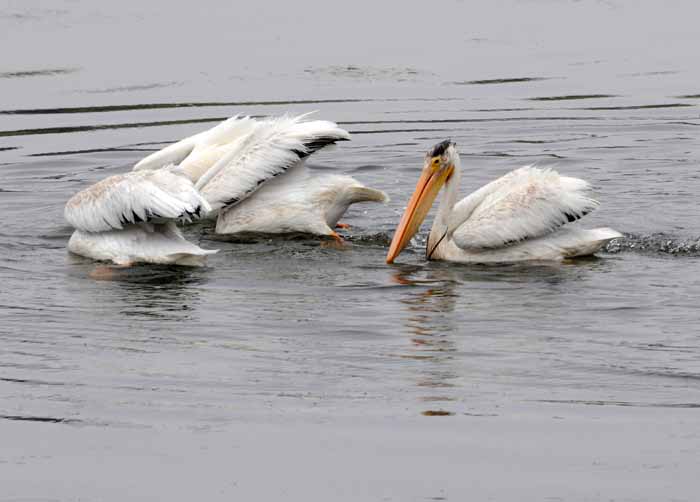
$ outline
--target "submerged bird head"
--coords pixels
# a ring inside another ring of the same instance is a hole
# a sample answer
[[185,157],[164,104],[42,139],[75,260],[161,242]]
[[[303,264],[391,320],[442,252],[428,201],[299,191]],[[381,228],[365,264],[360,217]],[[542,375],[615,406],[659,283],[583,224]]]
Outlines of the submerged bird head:
[[450,140],[445,140],[433,146],[427,153],[421,175],[417,183],[416,188],[408,203],[407,207],[395,232],[386,259],[387,263],[392,263],[416,233],[429,211],[440,189],[452,176],[458,156],[455,143]]

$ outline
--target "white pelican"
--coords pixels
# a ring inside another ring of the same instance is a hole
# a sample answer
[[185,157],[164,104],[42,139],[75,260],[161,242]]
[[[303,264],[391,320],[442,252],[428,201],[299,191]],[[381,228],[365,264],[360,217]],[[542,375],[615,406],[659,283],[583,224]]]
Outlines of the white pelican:
[[122,266],[128,266],[138,262],[195,266],[202,264],[206,255],[213,253],[217,250],[205,250],[185,240],[176,225],[176,220],[191,220],[210,210],[210,206],[178,167],[168,166],[156,171],[133,172],[109,177],[74,195],[66,204],[64,214],[67,221],[76,229],[69,240],[68,249],[73,253],[101,261],[109,261]]
[[208,130],[184,139],[146,157],[135,165],[131,173],[110,177],[78,193],[67,202],[65,218],[76,230],[67,245],[70,251],[83,256],[125,265],[141,262],[186,265],[197,265],[216,250],[205,250],[185,240],[176,225],[176,221],[189,221],[194,218],[218,216],[216,233],[260,232],[265,233],[302,232],[341,238],[333,229],[350,204],[365,201],[387,201],[383,192],[365,187],[350,177],[335,175],[312,176],[303,164],[305,157],[324,147],[349,138],[349,134],[331,121],[304,121],[306,115],[262,120],[233,117]]
[[447,140],[434,146],[427,154],[421,176],[394,235],[386,260],[391,264],[416,233],[443,185],[445,190],[427,242],[426,258],[469,263],[499,263],[532,260],[557,260],[594,254],[611,240],[623,235],[609,228],[581,229],[564,225],[582,217],[597,207],[599,203],[588,196],[589,184],[583,180],[561,176],[554,170],[522,167],[484,186],[457,203],[457,194],[460,178],[460,159],[454,143]]
[[319,120],[307,121],[305,115],[294,117],[286,116],[261,120],[235,116],[206,131],[184,139],[146,157],[135,165],[135,171],[158,169],[169,163],[177,163],[212,207],[209,217],[218,216],[216,234],[251,232],[275,234],[296,232],[330,236],[340,240],[334,229],[350,204],[366,201],[384,202],[388,199],[383,192],[367,188],[348,176],[328,175],[313,176],[303,164],[306,157],[324,147],[350,138],[349,133],[332,122]]

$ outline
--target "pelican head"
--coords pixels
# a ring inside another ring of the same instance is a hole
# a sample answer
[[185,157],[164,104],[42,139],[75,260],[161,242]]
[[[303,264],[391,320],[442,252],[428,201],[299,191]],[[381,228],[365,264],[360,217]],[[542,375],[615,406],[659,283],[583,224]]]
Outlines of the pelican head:
[[414,191],[398,226],[394,234],[386,260],[390,265],[406,246],[412,237],[416,234],[429,211],[440,189],[450,178],[454,171],[456,160],[458,156],[455,143],[450,140],[445,140],[432,147],[426,155],[423,169]]

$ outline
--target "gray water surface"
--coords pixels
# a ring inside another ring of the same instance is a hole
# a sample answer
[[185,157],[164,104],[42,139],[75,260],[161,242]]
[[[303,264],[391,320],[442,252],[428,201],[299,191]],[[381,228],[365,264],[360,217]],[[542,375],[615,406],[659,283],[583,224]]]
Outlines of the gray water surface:
[[[48,7],[37,1],[4,1],[0,14],[0,214],[0,501],[135,500],[617,500],[621,501],[696,500],[700,462],[700,313],[700,186],[698,8],[694,2],[504,0],[428,3],[303,1],[278,4],[58,1]],[[70,229],[61,217],[64,203],[75,192],[107,176],[125,171],[146,154],[236,113],[261,116],[312,111],[351,130],[354,140],[309,159],[313,169],[349,174],[391,195],[388,206],[354,206],[343,220],[350,224],[345,249],[328,248],[316,239],[219,241],[206,224],[187,228],[188,238],[221,251],[204,268],[134,267],[106,280],[90,279],[95,263],[66,253]],[[463,194],[520,165],[535,163],[590,180],[602,205],[583,225],[613,227],[626,235],[596,258],[567,263],[486,267],[424,262],[421,234],[393,267],[383,264],[388,242],[418,176],[425,150],[445,137],[455,140],[463,154]]]

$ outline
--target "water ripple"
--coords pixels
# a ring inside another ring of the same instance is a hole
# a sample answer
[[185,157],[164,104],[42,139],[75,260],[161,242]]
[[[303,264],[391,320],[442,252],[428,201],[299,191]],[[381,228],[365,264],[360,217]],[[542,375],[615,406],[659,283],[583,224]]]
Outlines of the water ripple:
[[50,69],[31,70],[8,72],[0,72],[0,79],[23,78],[36,77],[64,75],[74,73],[80,70],[80,68],[52,68]]
[[460,81],[450,82],[454,85],[490,85],[499,84],[522,83],[540,81],[551,79],[553,77],[513,77],[511,78],[507,78],[485,79],[480,80]]

